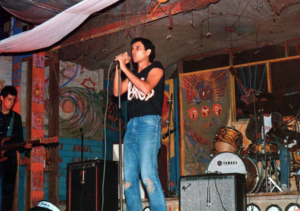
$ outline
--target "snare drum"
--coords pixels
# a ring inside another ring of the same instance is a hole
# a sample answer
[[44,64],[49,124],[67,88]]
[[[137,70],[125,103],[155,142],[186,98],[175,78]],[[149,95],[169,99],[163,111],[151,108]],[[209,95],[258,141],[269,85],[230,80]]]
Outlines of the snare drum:
[[206,168],[206,173],[236,173],[245,174],[246,178],[246,183],[245,187],[247,193],[252,193],[257,187],[259,180],[259,172],[257,167],[253,161],[250,158],[246,157],[241,157],[235,154],[227,152],[223,152],[216,155],[215,156],[209,163]]
[[257,154],[258,158],[264,158],[265,153],[269,158],[271,156],[275,158],[279,157],[278,156],[278,145],[274,144],[266,144],[266,148],[264,145],[265,144],[250,144],[248,148],[248,154],[249,156],[254,158]]
[[215,137],[213,142],[214,144],[214,149],[219,152],[230,152],[234,153],[238,152],[241,148],[243,143],[243,137],[241,133],[237,130],[229,127],[221,127]]

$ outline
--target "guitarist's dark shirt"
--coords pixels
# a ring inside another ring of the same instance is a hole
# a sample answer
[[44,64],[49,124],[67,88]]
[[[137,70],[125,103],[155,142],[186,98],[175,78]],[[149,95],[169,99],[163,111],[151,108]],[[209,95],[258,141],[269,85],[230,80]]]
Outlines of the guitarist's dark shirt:
[[[13,144],[23,142],[23,136],[22,123],[21,116],[17,113],[15,111],[14,117],[14,121],[13,128],[10,140],[5,142],[5,144]],[[12,171],[16,171],[13,169],[16,168],[16,162],[17,164],[16,158],[16,154],[15,150],[5,152],[5,156],[8,156],[8,159],[2,162],[0,162],[0,176],[3,175],[4,170],[5,171],[9,171],[10,168]],[[1,140],[6,137],[11,118],[14,111],[11,110],[7,115],[3,114],[0,110],[0,136]]]

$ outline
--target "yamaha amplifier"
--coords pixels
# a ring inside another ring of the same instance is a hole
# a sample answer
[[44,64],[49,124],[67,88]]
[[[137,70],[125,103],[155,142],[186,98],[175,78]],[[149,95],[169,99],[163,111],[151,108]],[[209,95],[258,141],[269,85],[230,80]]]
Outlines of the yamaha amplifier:
[[93,160],[89,161],[67,164],[67,211],[100,211],[102,207],[102,202],[104,202],[103,206],[103,210],[118,211],[118,162],[112,161],[106,161],[106,167],[104,172],[104,160]]
[[189,211],[193,210],[208,211],[219,211],[223,210],[238,211],[246,211],[245,192],[245,174],[235,174],[206,174],[194,176],[184,176],[180,178],[180,199],[179,203],[180,207],[180,211]]

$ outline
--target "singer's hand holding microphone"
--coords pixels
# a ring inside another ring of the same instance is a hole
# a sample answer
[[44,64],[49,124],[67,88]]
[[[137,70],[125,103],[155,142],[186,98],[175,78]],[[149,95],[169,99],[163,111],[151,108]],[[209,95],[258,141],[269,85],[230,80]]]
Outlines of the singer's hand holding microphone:
[[123,53],[119,55],[118,54],[115,58],[115,64],[118,65],[119,65],[120,69],[123,70],[128,67],[125,66],[130,62],[131,58],[126,51],[125,53]]

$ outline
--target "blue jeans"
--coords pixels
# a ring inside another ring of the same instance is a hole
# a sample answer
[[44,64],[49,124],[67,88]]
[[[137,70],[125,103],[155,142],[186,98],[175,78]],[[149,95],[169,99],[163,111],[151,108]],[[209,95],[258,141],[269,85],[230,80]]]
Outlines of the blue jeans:
[[282,144],[277,142],[271,141],[271,143],[277,144],[280,151],[279,155],[280,165],[281,166],[280,170],[281,172],[280,177],[281,185],[284,184],[289,185],[289,178],[291,170],[291,155],[288,149]]
[[151,211],[167,211],[165,199],[162,189],[158,174],[158,165],[157,160],[158,154],[161,144],[161,117],[157,115],[149,115],[145,116],[132,118],[127,125],[127,130],[124,139],[124,171],[125,185],[124,185],[126,200],[126,211],[143,211],[140,194],[139,179],[139,173],[141,173],[141,179],[147,190]]

